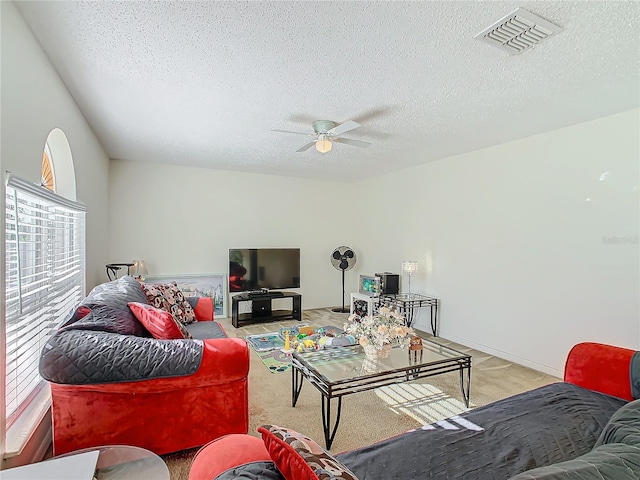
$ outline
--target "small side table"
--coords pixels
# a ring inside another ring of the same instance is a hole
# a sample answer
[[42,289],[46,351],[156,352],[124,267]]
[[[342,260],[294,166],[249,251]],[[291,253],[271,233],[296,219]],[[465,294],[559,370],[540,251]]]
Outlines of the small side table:
[[361,317],[378,314],[378,300],[377,296],[368,295],[359,293],[350,293],[350,314],[356,314]]
[[411,294],[401,293],[403,294],[384,294],[380,295],[380,304],[389,307],[396,307],[401,314],[404,315],[407,326],[411,327],[415,319],[417,309],[423,307],[430,307],[430,319],[431,329],[434,337],[437,337],[439,299],[424,295],[411,293]]
[[130,267],[134,266],[134,263],[115,263],[111,264],[106,264],[105,266],[107,275],[110,281],[117,280],[118,271],[124,267],[127,267],[127,275],[131,274],[130,273]]
[[99,480],[170,480],[169,470],[162,458],[150,451],[139,447],[118,445],[112,446],[102,446],[75,451],[54,457],[59,458],[97,450],[99,452],[94,479]]

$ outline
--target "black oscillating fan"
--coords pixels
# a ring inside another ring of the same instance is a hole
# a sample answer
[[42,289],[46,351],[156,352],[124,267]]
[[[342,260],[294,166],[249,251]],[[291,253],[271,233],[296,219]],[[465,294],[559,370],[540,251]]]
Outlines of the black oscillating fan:
[[342,307],[332,309],[333,312],[344,313],[349,313],[350,310],[345,308],[345,272],[353,268],[356,263],[356,254],[350,247],[344,246],[340,246],[334,250],[331,256],[331,261],[334,268],[342,271]]

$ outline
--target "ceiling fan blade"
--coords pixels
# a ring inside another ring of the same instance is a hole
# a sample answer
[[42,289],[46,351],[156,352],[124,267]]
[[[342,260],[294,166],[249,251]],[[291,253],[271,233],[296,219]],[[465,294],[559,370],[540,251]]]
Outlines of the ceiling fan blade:
[[303,152],[307,150],[313,146],[315,145],[315,141],[314,141],[305,145],[297,150],[295,151],[298,152]]
[[334,142],[346,144],[355,146],[363,148],[366,148],[371,145],[371,143],[352,139],[344,138],[333,138],[332,141]]
[[381,107],[376,107],[355,116],[351,118],[357,122],[361,124],[370,122],[374,120],[387,114],[393,113],[395,109],[394,107],[386,106],[379,106]]
[[327,131],[327,133],[337,136],[352,130],[360,127],[361,125],[356,122],[350,120],[343,123]]
[[271,131],[277,132],[288,133],[296,134],[301,135],[310,136],[314,136],[314,134],[305,133],[301,132],[289,131],[288,130],[272,129]]

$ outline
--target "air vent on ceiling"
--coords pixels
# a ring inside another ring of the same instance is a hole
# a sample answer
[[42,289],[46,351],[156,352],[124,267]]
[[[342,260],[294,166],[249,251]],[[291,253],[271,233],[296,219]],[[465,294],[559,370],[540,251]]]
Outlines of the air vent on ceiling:
[[541,42],[562,31],[561,27],[555,25],[544,19],[521,8],[518,8],[513,12],[478,34],[474,38],[506,51],[512,54],[519,54],[526,50],[532,48]]

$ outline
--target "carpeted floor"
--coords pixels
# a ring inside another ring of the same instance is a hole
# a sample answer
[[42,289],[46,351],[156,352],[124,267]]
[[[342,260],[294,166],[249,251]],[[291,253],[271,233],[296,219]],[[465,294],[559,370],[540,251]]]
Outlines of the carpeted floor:
[[[331,451],[337,453],[358,448],[422,425],[446,418],[465,410],[460,389],[458,372],[454,372],[410,383],[393,385],[370,391],[347,396],[343,400],[341,420]],[[251,349],[251,361],[249,380],[250,435],[258,436],[255,429],[262,424],[275,424],[291,428],[309,436],[323,445],[323,435],[319,392],[305,380],[296,408],[291,408],[291,373],[274,374],[269,371],[255,352]],[[437,341],[472,355],[471,408],[482,405],[559,380],[560,379],[439,338]],[[342,326],[347,320],[348,314],[335,313],[328,309],[304,310],[302,323],[291,320],[274,323],[259,323],[235,329],[228,318],[220,320],[229,336],[236,337],[273,332],[284,326],[300,324]],[[171,480],[187,480],[191,461],[198,449],[193,449],[163,456],[171,474]],[[431,336],[421,332],[427,338]]]

